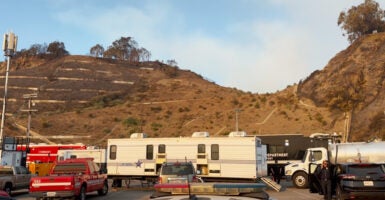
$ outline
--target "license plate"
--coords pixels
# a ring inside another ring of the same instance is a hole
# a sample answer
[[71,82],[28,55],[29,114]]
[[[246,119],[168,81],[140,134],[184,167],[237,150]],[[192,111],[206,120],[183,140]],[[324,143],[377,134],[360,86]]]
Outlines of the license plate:
[[373,181],[363,181],[364,186],[374,186]]
[[56,196],[56,192],[47,192],[47,197],[52,197]]

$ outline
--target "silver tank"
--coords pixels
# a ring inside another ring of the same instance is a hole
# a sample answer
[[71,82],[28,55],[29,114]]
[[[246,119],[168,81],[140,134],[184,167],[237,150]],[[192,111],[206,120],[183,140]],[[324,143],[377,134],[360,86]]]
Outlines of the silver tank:
[[345,143],[329,144],[328,152],[329,154],[329,161],[331,164],[342,163],[385,163],[385,141],[380,141],[378,142],[372,142],[364,143],[366,142],[354,143]]

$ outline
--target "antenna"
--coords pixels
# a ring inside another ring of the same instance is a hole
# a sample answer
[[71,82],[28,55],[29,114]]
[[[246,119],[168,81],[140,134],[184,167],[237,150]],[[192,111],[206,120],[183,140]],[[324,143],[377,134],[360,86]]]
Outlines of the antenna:
[[3,106],[3,108],[1,118],[0,140],[1,143],[2,141],[4,127],[5,115],[6,106],[7,96],[8,89],[7,91],[8,82],[8,78],[10,62],[11,57],[15,54],[16,50],[17,42],[18,38],[14,33],[10,32],[8,34],[4,34],[3,48],[4,54],[7,58],[8,56],[7,62],[4,91]]
[[8,47],[7,41],[8,35],[6,34],[4,34],[3,44],[2,47],[3,51],[6,51],[7,45]]

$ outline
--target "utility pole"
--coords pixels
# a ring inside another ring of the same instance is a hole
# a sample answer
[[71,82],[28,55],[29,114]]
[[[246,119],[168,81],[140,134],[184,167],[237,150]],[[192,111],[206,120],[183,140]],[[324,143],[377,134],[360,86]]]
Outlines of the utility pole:
[[238,116],[240,111],[241,111],[238,107],[235,111],[236,113],[236,132],[238,133],[239,130],[238,125],[239,125],[238,120]]
[[8,78],[10,62],[11,57],[16,53],[17,42],[18,38],[14,33],[10,32],[8,34],[4,34],[3,47],[4,54],[7,58],[7,63],[5,80],[4,93],[3,104],[3,108],[1,118],[0,140],[1,145],[2,143],[4,127],[5,115],[7,96]]
[[23,97],[25,99],[29,102],[28,103],[27,109],[23,109],[20,111],[24,112],[28,112],[28,117],[27,130],[26,137],[27,135],[27,140],[29,143],[30,136],[30,132],[31,116],[32,112],[36,112],[37,111],[36,109],[32,109],[32,106],[36,105],[33,102],[32,98],[36,98],[37,96],[37,94],[35,93],[31,94],[24,94]]

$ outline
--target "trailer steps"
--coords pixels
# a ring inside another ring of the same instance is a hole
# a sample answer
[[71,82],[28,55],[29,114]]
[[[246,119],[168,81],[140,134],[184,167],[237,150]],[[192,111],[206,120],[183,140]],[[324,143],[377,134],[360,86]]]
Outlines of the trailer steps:
[[278,192],[282,191],[283,190],[282,186],[274,181],[268,177],[261,177],[261,181],[263,182]]

